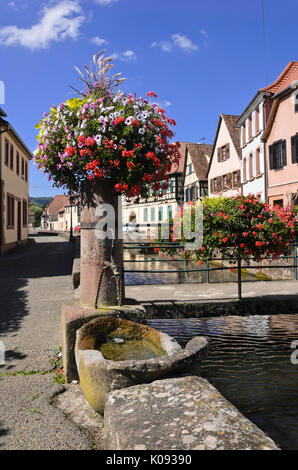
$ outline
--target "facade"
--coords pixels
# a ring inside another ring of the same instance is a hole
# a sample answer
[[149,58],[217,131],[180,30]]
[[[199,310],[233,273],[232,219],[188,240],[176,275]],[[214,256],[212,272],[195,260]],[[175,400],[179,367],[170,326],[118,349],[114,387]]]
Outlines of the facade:
[[186,143],[181,142],[180,152],[181,154],[179,165],[173,166],[169,174],[169,188],[165,190],[162,196],[157,199],[153,191],[147,201],[142,199],[138,203],[127,201],[123,198],[122,210],[123,216],[123,225],[131,222],[142,225],[163,223],[174,217],[183,202],[183,176],[185,160]]
[[59,195],[55,196],[50,205],[45,209],[42,220],[42,223],[47,230],[54,231],[58,231],[59,229],[58,217],[60,209],[64,209],[64,206],[69,205],[69,199],[67,196],[63,195]]
[[69,203],[66,205],[58,211],[58,226],[57,230],[60,231],[70,231],[72,225],[73,228],[80,224],[81,207],[79,204],[71,205]]
[[185,151],[184,184],[184,202],[195,201],[204,196],[208,196],[208,184],[207,173],[212,151],[212,145],[187,143]]
[[220,116],[214,143],[207,173],[208,177],[209,196],[233,196],[241,192],[241,164],[240,135],[237,123],[239,116],[222,114]]
[[33,156],[28,148],[10,124],[5,120],[6,114],[0,107],[0,182],[1,186],[0,191],[0,205],[1,209],[0,224],[0,253],[3,253],[19,244],[23,244],[27,243],[28,237],[29,177],[29,163]]
[[266,184],[265,149],[265,145],[262,139],[262,134],[265,128],[267,116],[266,111],[271,100],[266,92],[259,91],[240,117],[237,123],[240,128],[241,160],[241,178],[243,195],[247,196],[251,193],[264,202],[266,201]]
[[298,62],[290,62],[277,80],[271,85],[264,90],[272,94],[272,102],[271,111],[268,118],[268,122],[263,134],[263,138],[266,148],[266,162],[268,170],[267,178],[268,192],[268,203],[271,205],[277,205],[281,207],[291,207],[298,204]]

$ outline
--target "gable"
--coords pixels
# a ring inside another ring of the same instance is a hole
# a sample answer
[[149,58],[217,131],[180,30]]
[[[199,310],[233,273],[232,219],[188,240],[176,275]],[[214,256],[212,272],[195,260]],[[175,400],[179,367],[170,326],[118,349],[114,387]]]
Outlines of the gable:
[[[208,169],[208,176],[209,178],[223,174],[231,170],[235,171],[240,169],[240,135],[237,138],[237,132],[239,135],[239,129],[235,124],[239,116],[228,116],[233,118],[231,119],[226,119],[225,115],[221,115],[219,121],[217,132]],[[229,158],[224,161],[218,161],[218,150],[227,145],[229,146]]]

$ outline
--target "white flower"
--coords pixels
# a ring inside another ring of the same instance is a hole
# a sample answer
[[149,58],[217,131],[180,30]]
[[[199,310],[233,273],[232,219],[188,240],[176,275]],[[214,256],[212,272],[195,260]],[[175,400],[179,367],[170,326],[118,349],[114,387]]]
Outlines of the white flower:
[[145,129],[144,128],[140,128],[139,131],[140,134],[143,135],[145,134]]
[[119,116],[124,116],[125,115],[125,111],[126,110],[122,109],[120,110],[119,111]]
[[131,125],[131,123],[134,118],[132,116],[128,116],[130,117],[126,118],[125,123],[127,125]]
[[142,119],[142,115],[140,112],[139,115],[138,113],[136,117],[137,119],[137,120],[141,121]]
[[119,117],[119,112],[116,111],[116,113],[115,111],[113,116],[115,120],[117,118]]
[[126,139],[121,139],[119,143],[121,144],[119,145],[125,145],[126,143]]
[[102,138],[103,137],[99,134],[95,136],[95,140],[97,145],[100,146],[101,144]]

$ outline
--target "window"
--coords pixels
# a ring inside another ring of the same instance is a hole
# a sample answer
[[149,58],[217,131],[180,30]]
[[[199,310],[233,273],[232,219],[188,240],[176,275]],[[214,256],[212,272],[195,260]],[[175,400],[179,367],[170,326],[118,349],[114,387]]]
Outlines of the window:
[[159,207],[158,210],[158,220],[160,223],[163,219],[163,207]]
[[8,139],[5,139],[5,165],[9,166],[9,143]]
[[23,200],[23,227],[27,227],[27,219],[28,215],[27,206],[27,201]]
[[21,171],[21,176],[23,180],[25,176],[25,165],[24,158],[22,158]]
[[243,158],[243,181],[246,182],[247,180],[247,175],[246,158],[247,157]]
[[256,176],[259,176],[261,174],[260,163],[260,149],[259,147],[256,151]]
[[172,193],[173,191],[173,179],[170,179],[169,182],[169,192]]
[[253,175],[253,154],[250,154],[249,157],[249,179],[252,180],[254,176]]
[[295,99],[295,113],[298,113],[298,94],[296,94]]
[[144,208],[143,215],[144,222],[148,222],[148,208]]
[[283,199],[279,199],[281,200],[274,200],[273,202],[273,206],[277,206],[281,208],[283,208]]
[[200,184],[200,196],[208,196],[208,182],[205,182],[201,181]]
[[10,146],[10,169],[13,170],[14,166],[14,148],[12,144]]
[[151,221],[154,222],[155,220],[155,208],[153,207],[151,207]]
[[223,191],[222,190],[222,178],[221,176],[214,179],[214,191],[217,192]]
[[270,170],[274,169],[278,169],[282,168],[287,165],[286,146],[286,140],[281,140],[277,142],[276,142],[270,146],[269,147],[269,156]]
[[259,120],[260,116],[259,107],[257,107],[257,109],[255,111],[255,135],[257,135],[260,129],[260,118]]
[[188,202],[188,189],[185,189],[185,202]]
[[188,167],[188,174],[190,175],[192,172],[192,164],[189,164]]
[[19,152],[17,152],[16,155],[16,174],[19,175],[20,171],[20,159]]
[[14,228],[14,197],[9,195],[7,195],[7,228]]
[[28,179],[28,162],[25,162],[25,180],[27,183]]
[[223,146],[219,148],[218,147],[217,153],[218,151],[218,162],[222,162],[227,160],[230,156],[230,146],[231,145],[227,144]]
[[251,115],[248,119],[248,139],[249,141],[252,137],[252,117]]
[[292,159],[292,163],[298,163],[298,132],[296,135],[291,137],[291,145]]
[[245,123],[242,127],[242,146],[245,146],[246,142],[246,128]]
[[233,188],[237,188],[240,187],[241,183],[241,174],[239,169],[238,171],[234,172],[233,171],[232,178],[232,184]]
[[192,186],[190,189],[190,199],[191,201],[195,201],[196,199],[196,186]]
[[231,189],[232,185],[232,174],[230,173],[228,174],[223,176],[223,189],[224,191],[227,190]]

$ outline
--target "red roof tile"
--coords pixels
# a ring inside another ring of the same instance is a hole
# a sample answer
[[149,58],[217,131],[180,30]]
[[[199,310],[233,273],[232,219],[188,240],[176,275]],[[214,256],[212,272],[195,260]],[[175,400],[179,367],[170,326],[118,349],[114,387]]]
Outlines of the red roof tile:
[[49,215],[53,215],[59,212],[64,206],[69,204],[69,199],[67,196],[63,195],[56,195],[50,205],[48,206],[47,211]]
[[298,62],[292,61],[291,61],[276,80],[270,85],[264,88],[260,89],[260,91],[269,92],[275,94],[288,87],[293,82],[298,79]]

